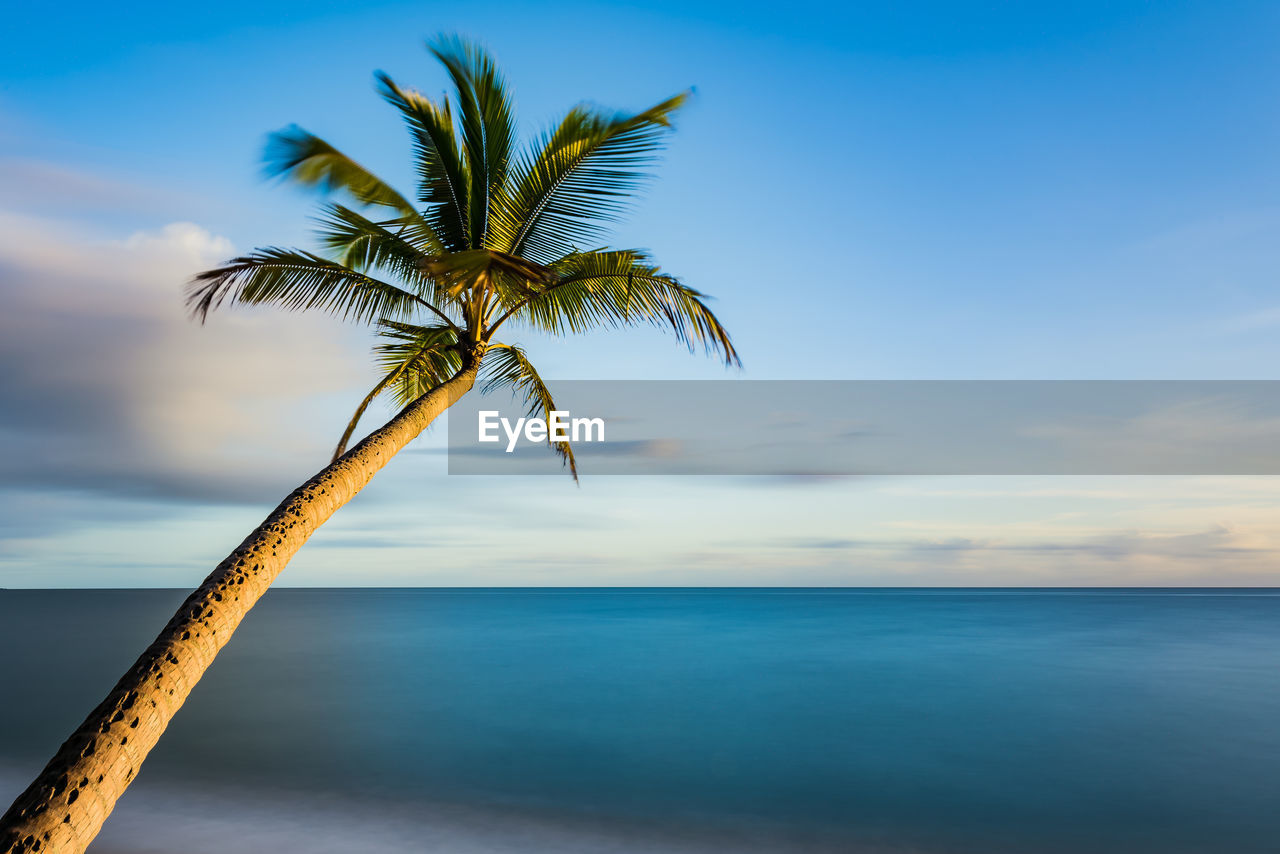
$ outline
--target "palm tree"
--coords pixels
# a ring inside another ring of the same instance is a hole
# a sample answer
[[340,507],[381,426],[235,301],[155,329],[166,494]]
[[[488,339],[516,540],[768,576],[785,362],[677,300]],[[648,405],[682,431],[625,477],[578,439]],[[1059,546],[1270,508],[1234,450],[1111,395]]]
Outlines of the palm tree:
[[[379,94],[400,112],[410,131],[418,182],[417,205],[330,144],[296,127],[277,133],[268,148],[268,165],[277,173],[349,202],[327,202],[319,233],[325,254],[278,248],[261,249],[196,276],[189,288],[189,304],[200,321],[222,305],[245,304],[325,311],[378,328],[381,378],[356,409],[330,464],[290,494],[193,592],[143,654],[0,820],[0,852],[83,852],[172,718],[252,606],[316,529],[360,491],[389,460],[479,380],[489,387],[509,387],[539,413],[555,408],[550,392],[521,348],[496,340],[498,332],[520,327],[557,334],[648,322],[666,328],[691,349],[700,346],[735,365],[738,357],[728,335],[699,293],[660,271],[640,250],[585,249],[625,204],[664,140],[672,115],[686,99],[681,94],[636,114],[613,113],[589,106],[574,107],[549,131],[517,150],[511,99],[492,58],[482,49],[451,36],[428,46],[450,77],[455,98],[435,101],[378,74]],[[346,446],[371,401],[387,392],[403,407],[392,419],[347,451]],[[570,446],[557,442],[555,448],[577,478]]]

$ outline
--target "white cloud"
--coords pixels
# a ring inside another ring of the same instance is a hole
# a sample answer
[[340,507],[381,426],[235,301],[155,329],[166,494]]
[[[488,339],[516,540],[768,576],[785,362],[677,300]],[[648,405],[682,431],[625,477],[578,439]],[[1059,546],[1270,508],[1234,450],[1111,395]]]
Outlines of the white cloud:
[[6,366],[0,387],[7,402],[0,425],[11,452],[0,463],[0,476],[7,485],[76,487],[123,493],[206,499],[251,498],[266,502],[321,465],[339,420],[309,418],[318,396],[359,384],[364,360],[354,333],[331,319],[264,310],[223,312],[202,326],[187,317],[182,286],[196,272],[226,259],[233,249],[229,241],[191,223],[177,223],[115,241],[62,222],[0,212],[0,353]]
[[212,234],[194,223],[180,222],[167,225],[157,232],[136,232],[121,244],[128,249],[139,252],[151,252],[161,255],[176,255],[187,259],[197,266],[203,266],[224,259],[233,252],[232,243],[226,238]]

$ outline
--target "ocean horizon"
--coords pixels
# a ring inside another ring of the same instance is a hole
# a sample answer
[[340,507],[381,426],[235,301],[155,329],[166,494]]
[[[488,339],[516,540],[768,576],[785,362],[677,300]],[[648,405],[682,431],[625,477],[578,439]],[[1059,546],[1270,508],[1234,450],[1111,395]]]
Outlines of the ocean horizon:
[[[89,851],[110,854],[161,852],[540,851],[694,852],[753,851],[993,854],[1272,852],[1280,829],[1273,807],[1280,790],[1280,588],[281,588],[268,591],[179,714]],[[186,591],[149,589],[21,590],[0,591],[0,680],[11,700],[0,705],[0,795],[14,796],[162,626]]]

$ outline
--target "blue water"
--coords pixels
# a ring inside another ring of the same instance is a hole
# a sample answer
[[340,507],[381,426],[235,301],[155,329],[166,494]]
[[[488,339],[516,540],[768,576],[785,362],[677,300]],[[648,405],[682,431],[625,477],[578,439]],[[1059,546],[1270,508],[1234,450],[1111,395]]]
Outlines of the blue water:
[[[1010,854],[1280,852],[1280,595],[1270,590],[281,590],[268,593],[184,707],[93,851],[173,850],[164,817],[243,837],[237,851],[397,850],[410,838],[416,850],[837,851]],[[177,591],[0,591],[0,687],[0,797],[14,794],[161,626],[184,595]],[[350,824],[391,829],[335,843]]]

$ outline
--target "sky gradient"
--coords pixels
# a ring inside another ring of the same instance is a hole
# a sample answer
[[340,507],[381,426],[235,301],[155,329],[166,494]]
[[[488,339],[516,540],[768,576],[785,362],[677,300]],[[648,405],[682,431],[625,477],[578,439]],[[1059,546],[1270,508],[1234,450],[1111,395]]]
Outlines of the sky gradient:
[[[263,311],[225,311],[200,328],[183,315],[180,287],[192,273],[262,244],[308,247],[314,198],[261,178],[264,134],[294,122],[324,137],[403,188],[412,186],[407,134],[372,89],[374,69],[435,95],[446,87],[422,40],[441,31],[481,38],[505,67],[526,132],[536,132],[579,99],[636,110],[691,86],[695,91],[652,186],[609,242],[651,249],[664,268],[711,295],[745,360],[738,375],[648,329],[556,341],[522,337],[548,379],[1276,379],[1280,356],[1280,63],[1273,48],[1280,10],[1271,3],[890,4],[521,4],[229,3],[213,6],[66,4],[57,19],[29,5],[5,13],[17,38],[0,60],[0,424],[7,451],[0,467],[0,586],[193,586],[294,486],[319,467],[373,375],[366,333],[328,319]],[[917,478],[804,481],[739,478],[547,478],[448,478],[438,452],[444,430],[433,429],[322,530],[280,579],[283,584],[1273,584],[1276,580],[1275,478]]]

